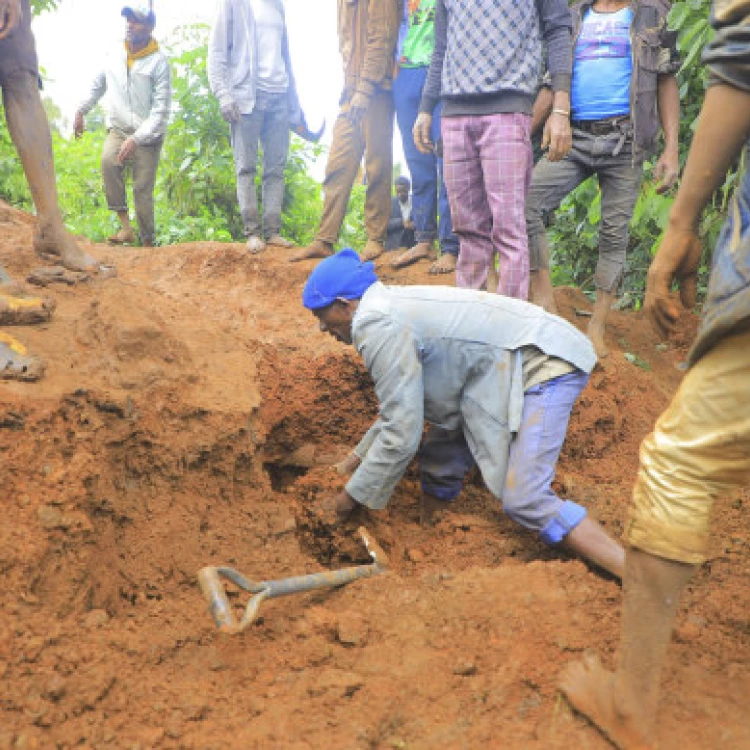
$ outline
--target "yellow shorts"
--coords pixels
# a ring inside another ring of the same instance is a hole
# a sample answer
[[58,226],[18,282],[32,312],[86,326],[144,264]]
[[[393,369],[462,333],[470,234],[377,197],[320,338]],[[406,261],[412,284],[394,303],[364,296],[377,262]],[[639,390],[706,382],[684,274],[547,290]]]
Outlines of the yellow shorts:
[[707,558],[710,517],[713,502],[719,495],[750,484],[750,330],[723,339],[691,368],[666,411],[660,416],[652,433],[644,439],[640,451],[640,467],[625,535],[630,545],[651,554],[684,563],[699,564]]

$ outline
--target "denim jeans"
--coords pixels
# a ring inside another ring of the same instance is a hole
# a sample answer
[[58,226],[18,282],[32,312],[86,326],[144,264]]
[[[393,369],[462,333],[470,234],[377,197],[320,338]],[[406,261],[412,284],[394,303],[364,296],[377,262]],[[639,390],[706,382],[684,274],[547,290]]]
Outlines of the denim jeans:
[[[442,176],[442,159],[432,153],[424,154],[417,149],[413,137],[413,127],[419,112],[421,97],[428,69],[424,67],[414,68],[401,68],[393,85],[393,91],[397,120],[412,181],[412,212],[417,242],[432,242],[438,237],[441,251],[458,256],[459,242],[453,231],[447,192]],[[433,113],[431,140],[436,146],[440,138],[441,127],[441,108],[440,104]]]
[[[254,235],[269,237],[280,233],[284,190],[284,172],[287,160],[290,140],[288,97],[286,93],[271,94],[258,90],[254,111],[248,115],[242,115],[239,121],[231,124],[231,143],[234,156],[238,199],[245,237]],[[263,227],[259,217],[257,189],[255,182],[257,169],[259,142],[263,150],[262,196],[263,212]]]
[[639,193],[643,174],[642,163],[633,160],[631,136],[627,139],[618,154],[614,153],[622,137],[619,132],[598,136],[573,128],[573,150],[562,160],[554,163],[542,158],[534,169],[526,203],[526,219],[529,238],[530,267],[532,271],[549,268],[549,248],[544,219],[544,214],[556,210],[567,195],[585,180],[594,175],[598,176],[601,193],[601,218],[599,236],[599,256],[594,280],[596,288],[606,292],[613,292],[620,282],[624,272],[629,236],[628,228]]
[[[586,510],[574,502],[560,499],[552,489],[558,457],[565,439],[571,411],[576,400],[588,381],[588,374],[576,369],[571,373],[536,385],[525,392],[521,426],[511,444],[505,486],[502,499],[503,509],[508,516],[526,528],[538,532],[543,542],[557,544],[585,518]],[[423,492],[445,501],[454,500],[460,493],[466,473],[474,463],[462,430],[451,431],[431,426],[421,446],[418,455]]]

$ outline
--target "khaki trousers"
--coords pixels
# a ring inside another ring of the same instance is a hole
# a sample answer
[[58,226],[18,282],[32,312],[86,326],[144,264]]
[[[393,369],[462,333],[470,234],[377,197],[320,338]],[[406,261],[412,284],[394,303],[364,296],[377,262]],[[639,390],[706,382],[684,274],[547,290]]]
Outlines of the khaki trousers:
[[123,165],[118,164],[117,156],[122,145],[129,135],[112,127],[108,132],[103,149],[101,165],[106,197],[109,209],[116,212],[128,211],[128,205],[125,184],[125,172],[128,167],[132,167],[133,191],[135,211],[141,245],[153,245],[155,237],[154,204],[154,189],[157,169],[163,142],[147,145],[139,145],[130,160]]
[[640,467],[625,535],[631,545],[652,555],[689,564],[701,564],[708,553],[710,515],[714,500],[723,494],[750,485],[750,400],[747,393],[750,380],[750,330],[725,337],[704,355],[688,372],[672,402],[658,420],[653,432],[641,444]]
[[391,90],[374,93],[360,127],[354,127],[346,116],[349,109],[348,101],[343,105],[334,127],[332,144],[329,155],[323,187],[325,199],[323,213],[317,239],[332,244],[336,243],[345,217],[352,188],[364,154],[367,186],[365,209],[365,227],[368,240],[385,241],[391,205],[392,151],[394,108]]

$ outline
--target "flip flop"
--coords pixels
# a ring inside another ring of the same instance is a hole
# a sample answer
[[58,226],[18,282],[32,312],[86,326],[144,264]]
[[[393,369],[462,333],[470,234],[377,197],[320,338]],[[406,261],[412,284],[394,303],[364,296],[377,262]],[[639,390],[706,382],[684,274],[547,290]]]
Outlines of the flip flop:
[[28,354],[26,347],[11,336],[0,332],[0,380],[15,380],[27,382],[36,381],[43,376],[45,369],[44,363],[40,358]]
[[48,321],[56,306],[55,301],[47,298],[17,296],[0,292],[0,325],[31,325]]

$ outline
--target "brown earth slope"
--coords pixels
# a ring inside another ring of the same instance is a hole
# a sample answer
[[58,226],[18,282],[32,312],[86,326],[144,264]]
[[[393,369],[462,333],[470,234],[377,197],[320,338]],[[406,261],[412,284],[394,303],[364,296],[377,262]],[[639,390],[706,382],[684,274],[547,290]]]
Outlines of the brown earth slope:
[[[432,529],[418,525],[418,479],[412,466],[386,511],[369,517],[366,524],[391,555],[392,572],[333,592],[313,593],[264,603],[259,621],[235,638],[217,633],[196,584],[195,572],[204,565],[226,563],[259,580],[346,566],[360,553],[356,541],[333,540],[311,521],[310,506],[342,483],[327,466],[354,444],[376,412],[373,392],[356,354],[318,332],[314,320],[299,304],[301,286],[312,264],[288,265],[281,250],[250,258],[241,247],[205,243],[151,250],[92,248],[97,255],[118,263],[120,278],[49,290],[59,303],[52,323],[13,332],[48,362],[48,377],[36,384],[0,384],[0,572],[0,748],[382,749],[409,748],[605,749],[609,745],[557,695],[554,682],[561,667],[589,647],[615,658],[621,589],[582,564],[546,547],[504,518],[498,505],[476,481]],[[745,497],[725,499],[716,509],[713,551],[685,596],[666,674],[660,732],[662,750],[750,748],[750,631],[746,593],[750,580],[750,540]],[[620,534],[637,462],[637,446],[679,382],[686,345],[659,347],[641,314],[614,313],[611,358],[596,371],[574,414],[558,473],[559,491],[584,503],[614,534]],[[6,208],[0,214],[0,263],[20,279],[34,266],[27,217]],[[583,327],[589,302],[573,290],[559,290],[564,315]],[[395,274],[382,265],[382,278],[393,283],[436,283],[423,265]]]

